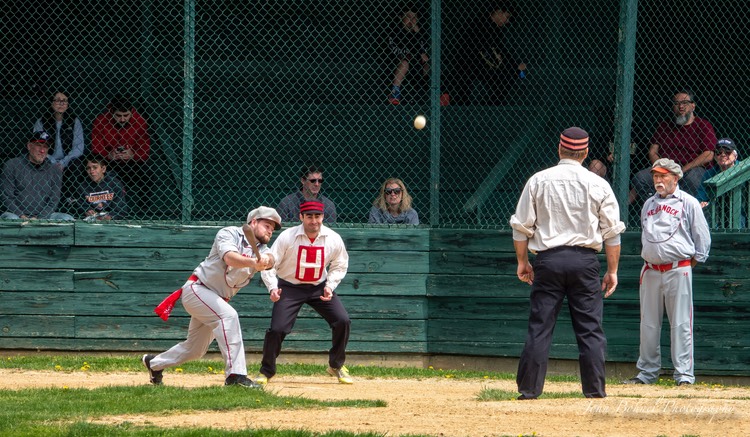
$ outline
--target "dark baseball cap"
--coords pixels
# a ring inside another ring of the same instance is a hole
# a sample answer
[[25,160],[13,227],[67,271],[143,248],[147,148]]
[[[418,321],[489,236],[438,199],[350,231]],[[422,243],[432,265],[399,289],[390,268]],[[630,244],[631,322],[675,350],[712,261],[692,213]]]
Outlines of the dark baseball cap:
[[45,131],[37,131],[33,133],[31,137],[28,141],[30,143],[46,143],[50,140],[50,135]]
[[725,149],[734,151],[738,151],[736,145],[732,139],[730,138],[723,138],[719,140],[715,146],[716,149]]

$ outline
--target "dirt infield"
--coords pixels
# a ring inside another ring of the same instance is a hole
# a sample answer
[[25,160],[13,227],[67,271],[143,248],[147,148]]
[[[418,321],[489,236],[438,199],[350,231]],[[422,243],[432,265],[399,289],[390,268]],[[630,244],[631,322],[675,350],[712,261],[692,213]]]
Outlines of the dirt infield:
[[[597,400],[575,399],[541,399],[533,401],[506,401],[480,402],[475,399],[483,387],[515,391],[515,382],[504,380],[471,381],[451,379],[357,379],[353,386],[340,385],[331,377],[296,377],[279,375],[266,388],[278,394],[328,400],[349,399],[379,399],[388,402],[386,408],[330,408],[323,410],[258,410],[194,413],[182,415],[109,417],[101,421],[109,423],[127,422],[168,427],[209,427],[229,429],[261,428],[304,429],[320,432],[339,429],[355,432],[376,432],[391,436],[406,434],[424,434],[436,436],[496,436],[500,435],[577,436],[735,436],[750,435],[750,388],[700,385],[676,387],[608,385],[608,398]],[[148,382],[144,373],[67,373],[0,370],[0,389],[17,389],[31,387],[78,387],[91,388],[107,385],[141,385]],[[222,377],[215,375],[188,375],[168,373],[164,383],[187,387],[222,384]],[[548,383],[545,392],[564,392],[581,390],[576,383]]]

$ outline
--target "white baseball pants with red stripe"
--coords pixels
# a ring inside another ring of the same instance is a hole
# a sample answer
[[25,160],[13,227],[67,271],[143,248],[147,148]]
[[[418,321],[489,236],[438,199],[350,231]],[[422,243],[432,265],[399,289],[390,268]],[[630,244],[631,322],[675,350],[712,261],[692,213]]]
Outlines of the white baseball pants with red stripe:
[[670,325],[671,355],[674,368],[673,377],[677,383],[684,382],[695,383],[694,368],[693,314],[692,268],[690,266],[674,268],[664,272],[644,267],[641,273],[641,282],[639,291],[641,319],[640,328],[640,355],[636,366],[640,371],[637,377],[646,383],[655,383],[658,379],[661,366],[661,331],[663,316],[665,309]]
[[160,370],[178,365],[184,362],[200,358],[205,355],[211,342],[216,339],[220,350],[225,362],[225,376],[232,374],[247,375],[246,360],[238,313],[231,305],[209,288],[199,282],[189,282],[184,285],[181,300],[184,307],[191,317],[186,340],[174,346],[170,349],[156,356],[150,361],[150,365],[153,370]]

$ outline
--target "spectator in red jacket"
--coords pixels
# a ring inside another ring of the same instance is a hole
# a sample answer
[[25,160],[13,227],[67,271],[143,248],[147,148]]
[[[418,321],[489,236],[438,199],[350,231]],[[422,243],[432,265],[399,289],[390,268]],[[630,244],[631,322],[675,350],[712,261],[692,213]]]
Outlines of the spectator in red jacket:
[[122,182],[129,197],[134,201],[130,203],[134,208],[133,215],[148,212],[149,183],[148,172],[148,162],[150,151],[150,139],[147,128],[147,122],[136,110],[130,100],[124,97],[118,96],[112,99],[107,108],[107,112],[101,114],[94,120],[92,130],[92,152],[102,156],[109,161],[109,166]]

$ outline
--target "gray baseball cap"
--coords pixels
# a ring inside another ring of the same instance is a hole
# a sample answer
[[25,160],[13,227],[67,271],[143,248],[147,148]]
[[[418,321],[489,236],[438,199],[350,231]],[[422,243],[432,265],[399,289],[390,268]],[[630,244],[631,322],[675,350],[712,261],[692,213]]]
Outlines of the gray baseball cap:
[[660,158],[654,162],[651,168],[651,173],[656,172],[664,174],[668,173],[672,173],[678,176],[678,179],[680,179],[684,176],[680,165],[674,161],[670,159],[666,158]]
[[275,230],[279,230],[281,227],[281,218],[275,209],[270,207],[265,206],[261,206],[249,212],[247,219],[247,223],[249,223],[254,219],[265,219],[274,222],[274,226]]

